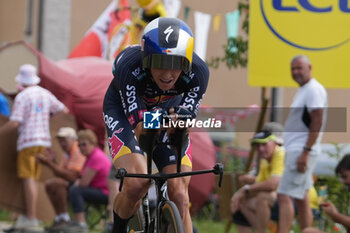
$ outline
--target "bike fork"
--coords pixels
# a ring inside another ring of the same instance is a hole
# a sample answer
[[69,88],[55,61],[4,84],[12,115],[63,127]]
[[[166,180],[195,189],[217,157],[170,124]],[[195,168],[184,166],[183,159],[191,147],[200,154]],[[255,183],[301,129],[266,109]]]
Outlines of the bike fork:
[[150,212],[149,203],[148,194],[147,192],[145,196],[142,200],[142,207],[143,215],[145,219],[144,220],[144,225],[145,233],[151,233],[147,231],[149,230],[148,229],[150,224]]

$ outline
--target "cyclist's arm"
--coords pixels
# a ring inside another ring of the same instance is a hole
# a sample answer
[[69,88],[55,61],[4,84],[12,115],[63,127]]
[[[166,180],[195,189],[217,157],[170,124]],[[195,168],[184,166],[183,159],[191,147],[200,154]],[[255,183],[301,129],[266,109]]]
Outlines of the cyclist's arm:
[[137,49],[128,48],[121,53],[116,59],[113,66],[113,72],[114,78],[112,84],[116,87],[122,100],[124,111],[131,125],[135,128],[138,123],[143,120],[143,112],[146,111],[146,107],[142,99],[142,98],[138,92],[137,79],[132,73],[129,67],[130,60],[134,58],[133,53],[139,53]]
[[191,79],[188,90],[184,93],[183,98],[180,104],[180,105],[185,107],[185,108],[191,112],[192,118],[196,117],[198,113],[198,109],[201,101],[206,91],[208,83],[209,75],[209,70],[207,66],[204,61],[199,58],[199,56],[194,53],[193,56],[192,72],[190,72],[189,77]]

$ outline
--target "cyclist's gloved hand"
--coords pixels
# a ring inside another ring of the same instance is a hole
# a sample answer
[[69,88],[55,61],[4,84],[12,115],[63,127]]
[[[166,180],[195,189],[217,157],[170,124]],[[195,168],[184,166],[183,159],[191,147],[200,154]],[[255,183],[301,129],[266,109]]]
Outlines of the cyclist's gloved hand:
[[149,110],[153,112],[160,111],[158,112],[162,114],[162,117],[164,115],[168,115],[168,110],[164,108],[162,108],[158,106],[155,106],[153,107]]

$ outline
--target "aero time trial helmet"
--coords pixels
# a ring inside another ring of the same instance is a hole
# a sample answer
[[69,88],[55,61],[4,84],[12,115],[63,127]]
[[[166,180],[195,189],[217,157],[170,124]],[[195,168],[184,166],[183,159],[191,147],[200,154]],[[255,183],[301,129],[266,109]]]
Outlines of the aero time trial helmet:
[[142,64],[143,68],[172,69],[180,69],[185,72],[190,71],[191,67],[194,41],[192,32],[188,25],[181,20],[176,18],[164,17],[160,17],[152,21],[145,27],[142,38],[142,47],[143,55]]

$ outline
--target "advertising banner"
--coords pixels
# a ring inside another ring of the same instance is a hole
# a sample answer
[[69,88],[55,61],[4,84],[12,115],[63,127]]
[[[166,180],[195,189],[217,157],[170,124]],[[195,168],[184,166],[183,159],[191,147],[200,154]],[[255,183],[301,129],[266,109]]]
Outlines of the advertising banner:
[[248,72],[248,82],[250,86],[290,87],[298,85],[292,79],[290,71],[290,62],[293,57],[297,55],[303,54],[308,56],[312,64],[312,74],[317,79],[327,88],[349,88],[350,84],[348,62],[350,59],[350,31],[346,29],[350,24],[350,3],[346,0],[251,0],[250,5],[249,57]]

